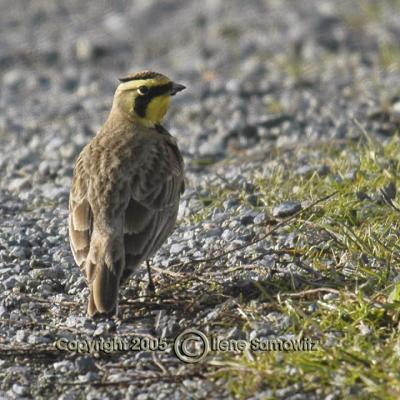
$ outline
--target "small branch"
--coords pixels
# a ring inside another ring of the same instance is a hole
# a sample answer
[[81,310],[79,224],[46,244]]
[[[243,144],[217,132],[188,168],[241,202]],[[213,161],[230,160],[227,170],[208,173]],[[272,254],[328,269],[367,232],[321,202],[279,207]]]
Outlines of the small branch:
[[[319,288],[306,290],[300,292],[292,293],[283,293],[279,294],[279,297],[282,296],[293,298],[299,298],[319,293],[331,293],[335,294],[340,295],[341,292],[339,290],[331,288],[325,288],[327,287],[323,288]],[[345,293],[352,297],[356,299],[357,299],[357,295],[353,293],[349,292]]]
[[[177,375],[161,375],[152,377],[148,377],[137,379],[132,378],[134,377],[129,377],[127,380],[111,382],[91,382],[89,384],[97,387],[120,386],[128,386],[133,384],[140,385],[153,382],[157,382],[161,380],[161,378],[163,382],[182,382],[183,380],[198,377],[202,377],[202,373],[194,372],[196,373]],[[65,386],[78,386],[87,385],[89,382],[81,382],[58,382],[58,385]]]
[[152,352],[152,358],[154,363],[162,372],[162,374],[163,376],[168,374],[167,370],[166,369],[158,358],[155,352]]
[[155,266],[150,266],[151,269],[162,274],[168,275],[174,278],[185,278],[186,276],[186,274],[184,274],[176,272],[171,271],[167,269],[163,269]]

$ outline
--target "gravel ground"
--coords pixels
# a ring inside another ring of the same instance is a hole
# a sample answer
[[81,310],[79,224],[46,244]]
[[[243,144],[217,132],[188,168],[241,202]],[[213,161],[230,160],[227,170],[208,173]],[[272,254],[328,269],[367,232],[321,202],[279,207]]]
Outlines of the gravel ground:
[[[400,118],[398,54],[394,49],[400,35],[399,14],[394,1],[381,1],[378,11],[366,1],[289,0],[241,1],[118,1],[110,2],[1,0],[0,5],[0,59],[1,83],[0,116],[0,398],[130,398],[141,399],[230,398],[223,381],[209,379],[208,368],[201,364],[185,365],[169,349],[165,352],[124,352],[81,354],[56,350],[53,344],[62,337],[68,340],[133,335],[173,338],[185,328],[195,326],[206,332],[218,330],[236,339],[244,335],[235,325],[237,296],[244,291],[251,300],[254,280],[267,279],[273,268],[284,276],[292,266],[278,263],[280,256],[273,252],[291,244],[297,239],[282,228],[272,237],[221,258],[208,272],[224,291],[216,296],[200,278],[208,264],[190,263],[194,259],[208,258],[249,243],[264,231],[267,223],[291,215],[304,206],[294,201],[283,204],[263,204],[255,177],[266,176],[289,159],[296,175],[314,172],[304,156],[290,151],[299,144],[305,147],[329,140],[356,139],[363,135],[357,121],[371,134],[383,140],[393,131]],[[183,197],[179,225],[152,261],[155,267],[168,272],[155,272],[158,298],[143,298],[146,277],[144,267],[123,293],[121,319],[93,321],[85,317],[88,288],[72,257],[67,238],[68,196],[75,157],[106,119],[118,76],[143,69],[157,69],[189,88],[175,99],[165,125],[177,139],[187,166],[187,189]],[[227,198],[204,218],[202,212],[214,188],[225,189],[238,188],[245,196]],[[288,321],[286,315],[270,313],[270,323],[252,327],[252,336],[275,332],[278,336]],[[282,391],[280,398],[306,399],[308,395]],[[233,271],[236,266],[256,265],[256,269]]]

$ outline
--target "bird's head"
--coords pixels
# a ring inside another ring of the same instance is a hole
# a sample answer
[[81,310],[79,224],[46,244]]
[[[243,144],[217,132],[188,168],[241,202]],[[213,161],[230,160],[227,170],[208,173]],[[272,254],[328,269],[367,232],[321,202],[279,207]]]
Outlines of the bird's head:
[[152,126],[161,122],[169,108],[170,104],[170,98],[178,92],[186,88],[185,86],[173,82],[167,77],[159,73],[148,71],[138,72],[119,79],[120,83],[115,94],[113,107],[116,107],[130,118],[146,126]]

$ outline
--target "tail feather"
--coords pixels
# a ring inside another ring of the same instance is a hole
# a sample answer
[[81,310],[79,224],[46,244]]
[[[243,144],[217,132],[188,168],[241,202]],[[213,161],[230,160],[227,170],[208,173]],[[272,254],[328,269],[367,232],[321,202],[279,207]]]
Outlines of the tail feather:
[[90,289],[90,295],[88,305],[88,315],[92,317],[98,314],[115,314],[117,310],[119,287],[123,266],[121,254],[115,251],[115,246],[109,245],[112,243],[106,243],[102,242],[92,242],[90,248],[90,253],[86,263],[86,273]]
[[118,297],[119,282],[120,278],[115,273],[111,271],[109,267],[103,263],[97,266],[96,276],[91,287],[91,294],[93,298],[93,302],[96,310],[95,312],[107,314],[115,311],[117,305]]

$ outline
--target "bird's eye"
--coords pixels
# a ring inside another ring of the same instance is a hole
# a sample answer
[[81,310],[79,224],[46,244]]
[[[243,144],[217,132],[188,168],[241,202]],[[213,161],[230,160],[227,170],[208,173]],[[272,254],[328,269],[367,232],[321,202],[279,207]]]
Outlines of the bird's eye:
[[146,95],[148,93],[149,89],[147,86],[140,86],[137,90],[138,94],[141,95]]

